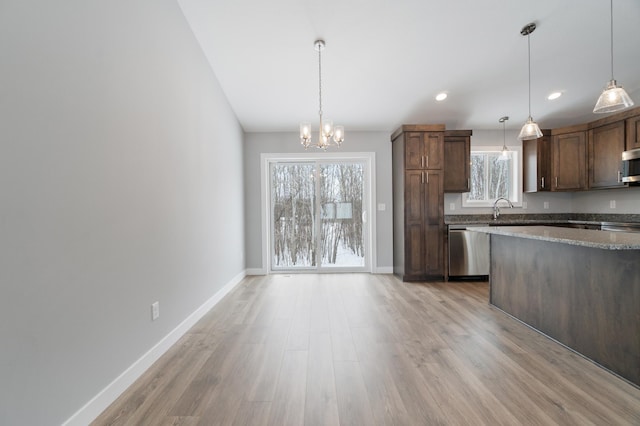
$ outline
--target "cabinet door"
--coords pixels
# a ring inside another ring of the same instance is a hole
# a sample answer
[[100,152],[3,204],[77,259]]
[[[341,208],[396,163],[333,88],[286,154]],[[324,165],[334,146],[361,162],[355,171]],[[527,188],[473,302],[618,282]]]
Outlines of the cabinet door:
[[418,132],[405,133],[405,169],[423,169],[425,160],[424,157],[424,150],[422,133]]
[[608,188],[626,186],[621,181],[621,155],[625,148],[625,125],[624,121],[614,123],[589,130],[588,152],[589,164],[589,188]]
[[443,171],[425,171],[425,213],[426,211],[424,236],[425,242],[425,269],[426,275],[433,276],[440,276],[444,275],[444,248],[443,215]]
[[470,137],[450,137],[445,137],[444,144],[444,192],[467,192],[471,189],[469,187],[470,169]]
[[637,116],[626,119],[626,150],[630,150],[640,148],[640,116]]
[[424,153],[425,157],[424,168],[429,169],[442,169],[443,165],[444,137],[444,132],[423,132]]
[[420,279],[425,273],[425,266],[424,262],[425,254],[424,240],[425,217],[425,195],[424,172],[419,170],[405,171],[405,275],[410,279]]
[[444,142],[443,132],[410,132],[405,134],[405,169],[441,169],[443,161],[443,140]]
[[528,192],[549,191],[551,187],[551,173],[550,136],[543,136],[542,138],[523,141],[523,191]]
[[572,191],[583,190],[587,188],[586,157],[586,131],[579,131],[570,133],[552,136],[552,161],[554,180],[552,188],[553,191]]

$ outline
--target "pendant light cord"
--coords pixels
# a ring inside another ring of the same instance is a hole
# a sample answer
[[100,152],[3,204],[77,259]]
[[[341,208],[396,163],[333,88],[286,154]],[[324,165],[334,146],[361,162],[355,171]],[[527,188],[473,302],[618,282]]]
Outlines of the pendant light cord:
[[528,107],[528,115],[530,119],[531,117],[531,75],[530,44],[530,31],[527,35],[528,45],[528,100],[529,98]]
[[613,0],[610,0],[610,42],[611,46],[610,50],[611,54],[611,80],[614,80],[613,63],[613,10]]

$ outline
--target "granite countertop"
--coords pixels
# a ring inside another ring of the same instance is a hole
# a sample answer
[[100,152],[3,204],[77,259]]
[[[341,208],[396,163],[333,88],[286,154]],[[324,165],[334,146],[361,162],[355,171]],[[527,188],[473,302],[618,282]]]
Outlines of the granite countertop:
[[491,214],[479,215],[445,215],[444,222],[447,225],[471,225],[475,224],[504,225],[523,225],[546,224],[572,224],[599,225],[606,222],[633,223],[640,223],[640,214],[585,214],[557,213],[555,214],[503,214],[496,220],[493,219]]
[[487,226],[470,228],[470,230],[492,234],[563,243],[572,245],[611,250],[640,250],[640,233],[633,233],[567,228],[551,226]]

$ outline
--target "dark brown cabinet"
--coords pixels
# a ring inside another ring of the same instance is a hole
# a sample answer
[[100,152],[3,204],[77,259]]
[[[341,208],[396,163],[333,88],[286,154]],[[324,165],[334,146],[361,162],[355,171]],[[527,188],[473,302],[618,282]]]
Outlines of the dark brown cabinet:
[[469,130],[463,130],[459,131],[444,131],[444,192],[448,192],[452,193],[459,192],[470,192],[470,138],[473,132]]
[[576,130],[565,133],[561,130],[552,130],[551,145],[552,177],[552,191],[578,191],[587,189],[587,147],[586,128],[581,130]]
[[443,158],[443,138],[444,136],[442,132],[407,132],[405,140],[405,169],[441,169]]
[[[640,115],[637,115],[626,119],[626,150],[630,150],[640,148]],[[635,112],[640,112],[640,109],[636,109]]]
[[406,281],[423,281],[431,278],[442,279],[444,275],[444,226],[443,175],[444,125],[406,125],[397,130],[392,136],[393,193],[394,251],[394,273]]
[[550,130],[543,130],[543,137],[536,139],[523,141],[523,192],[529,192],[550,191],[552,182],[551,175],[551,141]]
[[442,179],[442,172],[438,170],[416,171],[417,170],[405,171],[405,213],[406,227],[405,246],[406,266],[404,276],[404,280],[423,280],[431,276],[443,276],[443,232],[441,208],[443,204]]
[[621,187],[626,186],[621,180],[621,157],[622,153],[625,149],[625,121],[619,121],[610,124],[589,129],[588,148],[589,167],[588,168],[589,176],[588,180],[590,189]]

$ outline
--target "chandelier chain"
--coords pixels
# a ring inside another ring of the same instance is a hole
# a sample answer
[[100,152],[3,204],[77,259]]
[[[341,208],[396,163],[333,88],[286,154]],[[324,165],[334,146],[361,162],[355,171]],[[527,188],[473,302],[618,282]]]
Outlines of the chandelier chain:
[[319,59],[318,57],[319,78],[319,115],[322,116],[322,75],[321,58],[322,48],[318,48],[318,53]]

